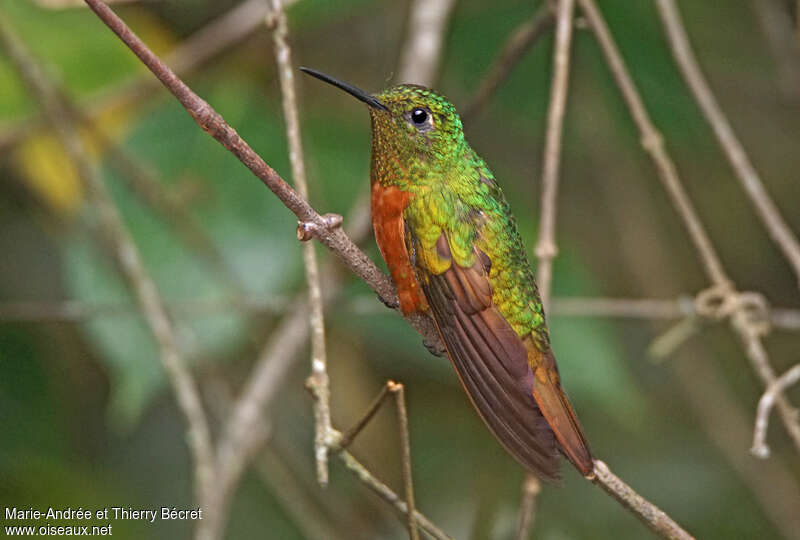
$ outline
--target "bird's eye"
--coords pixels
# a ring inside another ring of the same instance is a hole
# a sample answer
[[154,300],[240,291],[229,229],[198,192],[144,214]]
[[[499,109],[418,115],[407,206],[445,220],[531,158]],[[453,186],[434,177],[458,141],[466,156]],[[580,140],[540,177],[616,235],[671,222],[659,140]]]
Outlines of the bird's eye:
[[415,125],[420,126],[424,124],[428,119],[429,115],[425,110],[420,108],[415,108],[411,113],[411,119]]

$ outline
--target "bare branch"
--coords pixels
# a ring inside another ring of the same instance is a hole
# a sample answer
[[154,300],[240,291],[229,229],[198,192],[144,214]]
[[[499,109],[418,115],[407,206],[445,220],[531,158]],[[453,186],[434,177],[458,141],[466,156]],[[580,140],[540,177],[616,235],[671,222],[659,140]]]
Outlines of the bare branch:
[[[537,279],[539,291],[545,314],[549,312],[552,274],[552,260],[557,254],[555,235],[557,195],[563,126],[567,96],[574,9],[575,5],[574,0],[560,0],[557,7],[555,44],[553,56],[553,71],[543,161],[541,210],[539,236],[535,252],[538,260]],[[519,512],[517,538],[523,540],[528,538],[534,521],[536,497],[540,489],[538,479],[527,473],[523,486],[523,496],[521,500]]]
[[766,390],[759,401],[751,451],[754,455],[761,458],[765,458],[769,457],[770,451],[766,443],[767,431],[770,413],[775,404],[776,399],[780,392],[800,381],[800,364],[799,363],[776,379]]
[[434,84],[441,56],[441,52],[448,21],[457,0],[412,0],[410,7],[408,25],[408,33],[402,53],[397,78],[400,83],[415,83],[430,87]]
[[757,211],[773,240],[781,250],[793,268],[800,287],[800,244],[767,192],[758,174],[720,107],[707,83],[694,55],[679,12],[674,0],[656,0],[656,4],[668,37],[673,55],[686,81],[718,140],[741,184]]
[[518,512],[517,535],[517,540],[528,540],[536,515],[536,504],[538,495],[541,490],[541,485],[539,480],[533,475],[527,474],[522,486],[522,496],[520,506],[520,511]]
[[[736,307],[726,313],[743,344],[747,356],[754,370],[767,387],[776,379],[761,340],[764,330],[761,324],[754,325],[745,309],[747,304],[739,300],[747,293],[738,293],[727,276],[704,228],[680,181],[675,166],[665,148],[660,134],[656,129],[651,120],[606,23],[593,0],[578,0],[599,43],[617,84],[641,134],[643,146],[653,159],[662,182],[667,190],[678,213],[683,221],[699,255],[708,276],[713,284],[711,289],[722,298],[719,305],[731,305]],[[800,423],[795,410],[782,394],[777,401],[783,422],[799,451],[800,449]]]
[[408,420],[405,401],[404,387],[402,384],[388,381],[386,387],[395,395],[396,400],[398,423],[400,427],[400,432],[402,456],[402,464],[404,484],[404,491],[406,502],[409,534],[410,540],[419,540],[419,534],[417,528],[413,486]]
[[610,495],[635,515],[654,532],[663,538],[674,540],[693,540],[692,536],[684,530],[665,513],[657,507],[642,497],[615,475],[611,471],[605,463],[599,460],[594,460],[594,466],[595,478],[593,482],[599,485]]
[[538,41],[553,24],[555,17],[550,0],[544,2],[531,19],[527,20],[514,29],[477,89],[462,110],[461,116],[466,122],[479,114],[509,76],[518,63],[524,56]]
[[138,250],[130,234],[125,227],[123,220],[102,178],[89,159],[75,125],[71,123],[68,112],[60,101],[57,93],[33,58],[0,18],[0,41],[23,79],[41,105],[47,118],[52,124],[67,153],[74,162],[80,176],[99,215],[99,226],[112,243],[122,272],[129,286],[136,297],[143,315],[158,345],[162,362],[175,392],[178,404],[187,420],[189,444],[194,458],[197,494],[200,501],[212,487],[215,474],[214,465],[214,455],[207,420],[197,388],[190,372],[181,356],[173,328],[155,284],[145,268]]
[[[396,510],[402,514],[407,514],[408,508],[405,502],[386,485],[376,478],[359,462],[347,450],[341,450],[337,454],[348,470],[354,474],[363,483],[384,500],[392,505]],[[415,519],[420,528],[436,540],[453,540],[450,536],[440,529],[424,515],[415,510]]]
[[[317,397],[314,401],[314,415],[316,420],[315,453],[317,468],[317,478],[321,485],[326,485],[328,481],[327,454],[328,450],[326,438],[331,426],[329,398],[329,384],[326,355],[323,304],[318,262],[314,248],[314,244],[306,242],[303,247],[306,277],[309,290],[311,337],[311,373],[308,382]],[[288,43],[288,32],[286,16],[280,0],[270,0],[271,10],[265,21],[272,30],[274,52],[279,76],[292,172],[292,176],[301,197],[305,199],[309,198],[301,138],[294,78],[294,71],[291,60],[291,50]]]
[[568,87],[570,49],[573,24],[574,0],[560,0],[557,9],[555,46],[553,60],[553,73],[551,88],[543,162],[541,211],[539,237],[535,251],[538,259],[537,281],[545,313],[549,308],[552,274],[552,259],[558,254],[555,239],[555,225],[560,162],[561,156],[561,143]]
[[[556,297],[551,300],[550,316],[576,317],[622,318],[648,320],[671,320],[691,316],[701,317],[695,308],[693,299],[688,295],[682,295],[676,299],[581,297]],[[101,316],[125,316],[133,314],[137,309],[135,305],[124,302],[93,303],[76,300],[59,301],[20,301],[0,302],[0,323],[26,322],[37,323],[77,323]],[[292,303],[291,298],[271,295],[267,297],[228,297],[174,301],[165,299],[165,305],[170,316],[199,317],[230,311],[242,312],[251,316],[276,315],[284,313]],[[800,330],[800,309],[769,307],[769,325],[774,329],[793,331]],[[374,297],[362,295],[340,305],[341,309],[360,314],[384,313],[385,308],[374,302]],[[351,238],[358,236],[351,231]],[[354,218],[348,218],[348,222],[352,222]],[[329,270],[324,269],[322,275]]]
[[[181,103],[202,129],[207,132],[230,151],[262,181],[302,222],[314,224],[314,236],[337,255],[350,269],[365,281],[385,302],[397,304],[396,289],[391,281],[347,236],[340,228],[330,229],[323,217],[318,213],[270,167],[264,161],[208,103],[198,96],[138,38],[124,22],[99,0],[85,0],[98,16],[140,59]],[[430,317],[416,314],[405,318],[429,343],[441,343],[438,334]]]

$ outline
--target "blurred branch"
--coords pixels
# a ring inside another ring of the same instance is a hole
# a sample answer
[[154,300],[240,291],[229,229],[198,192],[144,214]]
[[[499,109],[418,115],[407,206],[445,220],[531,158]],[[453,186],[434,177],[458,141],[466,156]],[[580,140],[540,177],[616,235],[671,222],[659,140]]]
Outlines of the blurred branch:
[[[793,24],[789,3],[784,0],[754,0],[755,10],[764,36],[775,60],[779,82],[779,88],[783,98],[790,102],[796,103],[800,98],[800,19]],[[800,6],[796,6],[796,17],[800,18]]]
[[783,218],[779,210],[768,194],[758,174],[720,107],[707,83],[694,55],[679,12],[674,0],[656,0],[656,4],[671,46],[671,50],[685,80],[716,136],[740,182],[773,240],[781,250],[789,263],[793,268],[800,288],[800,244]]
[[[336,453],[348,470],[355,475],[365,485],[381,498],[391,504],[400,514],[408,514],[408,507],[406,503],[386,485],[371,474],[369,470],[356,460],[354,456],[345,450],[341,450]],[[415,510],[414,516],[419,527],[433,538],[437,540],[452,540],[452,538],[439,528],[423,514]]]
[[76,127],[71,121],[68,111],[60,101],[57,92],[34,59],[0,18],[0,41],[18,72],[40,104],[48,120],[53,126],[68,155],[72,159],[98,213],[99,226],[114,246],[116,255],[123,274],[138,301],[143,315],[159,347],[162,362],[176,395],[178,404],[188,423],[189,445],[194,457],[197,495],[200,500],[212,489],[214,477],[214,454],[206,416],[193,378],[180,353],[173,327],[154,282],[147,272],[137,248],[103,180],[86,153]]
[[672,540],[693,540],[692,536],[685,531],[664,512],[642,497],[615,475],[610,470],[606,464],[599,460],[594,460],[594,466],[595,478],[593,482],[601,486],[604,490],[621,504],[630,510],[655,533],[664,538]]
[[[194,33],[165,56],[165,60],[177,74],[185,75],[203,65],[223,50],[242,40],[259,26],[263,17],[267,12],[267,6],[264,0],[246,0]],[[148,75],[144,74],[134,76],[88,97],[80,100],[79,104],[87,117],[93,120],[102,113],[112,108],[150,94],[154,90],[158,89],[159,84]],[[14,127],[6,128],[0,135],[0,153],[2,153],[42,125],[42,118],[37,116],[22,121]]]
[[759,401],[755,425],[753,441],[751,452],[758,457],[765,458],[769,456],[770,452],[769,448],[766,443],[766,438],[770,413],[780,392],[800,381],[800,364],[797,364],[775,380],[766,390]]
[[[619,318],[649,320],[672,320],[687,317],[702,317],[696,311],[693,298],[686,294],[675,299],[580,297],[556,297],[551,300],[550,316],[576,317]],[[0,302],[0,323],[28,322],[33,323],[77,323],[101,316],[126,316],[135,314],[137,307],[127,302],[94,303],[82,301],[68,300],[64,301],[17,301]],[[255,316],[284,314],[292,304],[292,299],[284,296],[271,295],[263,298],[255,297],[242,298],[230,297],[173,301],[165,300],[166,307],[171,316],[189,316],[198,317],[215,315],[221,312],[233,311]],[[800,330],[800,309],[769,307],[769,323],[772,328],[793,331]],[[375,303],[373,296],[361,295],[341,304],[340,308],[358,314],[372,314],[385,312],[385,307]],[[358,235],[351,231],[351,237],[355,239]],[[324,268],[323,275],[329,270]]]
[[[342,261],[374,290],[387,304],[398,305],[395,285],[347,236],[339,227],[333,227],[319,214],[268,165],[208,103],[198,96],[138,38],[124,22],[99,0],[85,0],[98,16],[139,58],[181,103],[200,127],[231,152],[267,186],[317,239],[339,256]],[[439,343],[438,334],[430,317],[416,314],[404,318],[431,343]]]
[[536,515],[536,508],[537,498],[541,490],[541,483],[533,474],[526,474],[521,491],[522,495],[518,514],[517,531],[517,540],[527,540],[530,535]]
[[554,23],[555,17],[551,0],[545,0],[532,18],[524,22],[514,29],[478,87],[463,109],[461,116],[464,121],[468,121],[479,114],[509,76],[518,63],[524,56]]
[[408,33],[402,50],[397,77],[399,83],[413,83],[431,87],[435,81],[448,21],[457,0],[411,0],[407,25]]
[[[311,337],[311,374],[307,383],[316,397],[314,401],[314,412],[316,429],[315,448],[318,482],[324,486],[328,481],[327,453],[326,436],[331,427],[329,396],[329,384],[326,355],[323,304],[318,263],[313,243],[306,242],[303,246],[306,278],[309,290]],[[288,32],[286,16],[280,0],[270,0],[271,10],[265,21],[272,31],[274,52],[279,76],[291,166],[293,178],[301,197],[305,199],[309,198],[300,132],[293,68],[291,60],[291,50],[288,43]]]
[[537,281],[545,313],[549,310],[552,274],[552,260],[557,254],[557,247],[555,239],[555,226],[557,206],[557,197],[563,127],[568,88],[570,50],[573,24],[574,0],[559,0],[556,18],[556,30],[551,87],[543,161],[541,211],[538,243],[535,250],[538,261]]
[[[541,210],[539,235],[535,252],[538,260],[537,281],[545,314],[549,311],[552,274],[552,260],[557,254],[555,235],[557,196],[563,127],[568,87],[570,56],[575,0],[560,0],[557,7],[555,45],[553,53],[553,68],[543,161]],[[540,489],[539,481],[534,475],[527,474],[523,486],[523,493],[519,511],[517,539],[524,540],[528,538],[533,525],[536,501],[536,497]]]
[[[654,161],[659,177],[667,190],[672,202],[685,225],[712,285],[709,290],[709,311],[714,313],[717,318],[730,318],[731,325],[741,339],[746,354],[753,368],[765,386],[771,385],[776,379],[761,339],[766,330],[763,321],[753,321],[750,316],[750,300],[756,293],[741,293],[737,291],[725,272],[705,230],[678,176],[675,166],[665,148],[662,137],[653,124],[606,23],[593,0],[578,0],[598,41],[615,80],[642,136],[642,144]],[[800,450],[800,425],[796,411],[782,393],[776,401],[784,424],[796,447]],[[710,304],[715,303],[717,308]]]

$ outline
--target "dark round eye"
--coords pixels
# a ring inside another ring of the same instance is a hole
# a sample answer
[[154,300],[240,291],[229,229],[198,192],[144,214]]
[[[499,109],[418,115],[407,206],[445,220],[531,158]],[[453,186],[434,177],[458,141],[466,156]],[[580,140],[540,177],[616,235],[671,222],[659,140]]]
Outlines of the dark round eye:
[[421,125],[425,123],[428,118],[428,114],[425,110],[420,108],[417,108],[412,111],[411,116],[412,121],[417,125]]

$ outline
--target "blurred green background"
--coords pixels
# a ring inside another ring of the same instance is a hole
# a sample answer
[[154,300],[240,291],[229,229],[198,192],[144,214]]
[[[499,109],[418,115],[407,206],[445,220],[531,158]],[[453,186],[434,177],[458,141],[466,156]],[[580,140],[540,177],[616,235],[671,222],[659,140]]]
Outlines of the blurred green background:
[[[90,306],[134,303],[103,241],[92,232],[93,214],[75,172],[53,136],[37,121],[38,107],[4,55],[0,57],[0,314],[0,507],[192,506],[191,468],[183,424],[147,327],[135,309],[117,308],[77,322],[20,321],[1,308],[7,303],[76,301]],[[183,210],[222,256],[219,261],[175,227],[176,217],[159,211],[124,177],[104,145],[90,140],[93,154],[166,301],[173,306],[180,342],[210,406],[221,392],[238,393],[260,347],[280,321],[280,313],[248,313],[227,304],[237,295],[278,304],[305,289],[295,218],[237,160],[198,128],[174,99],[160,88],[138,87],[127,100],[117,97],[125,81],[151,78],[128,50],[86,8],[48,9],[24,0],[3,0],[0,13],[76,103],[101,111],[96,122],[152,175],[170,204]],[[614,471],[700,538],[800,538],[790,514],[800,515],[800,460],[777,419],[769,433],[772,457],[762,462],[748,455],[754,412],[762,388],[728,325],[710,323],[661,364],[649,361],[647,347],[670,323],[554,315],[549,320],[564,382],[595,451]],[[675,298],[702,290],[708,283],[648,158],[590,31],[576,28],[559,198],[554,296]],[[509,538],[514,530],[523,472],[486,431],[461,390],[448,361],[428,355],[418,335],[395,313],[383,307],[365,285],[348,275],[343,294],[325,311],[334,426],[344,429],[357,419],[387,378],[406,384],[418,508],[456,538]],[[759,290],[776,306],[800,308],[800,297],[792,272],[756,217],[673,63],[653,2],[600,1],[600,6],[732,279],[741,290]],[[792,29],[793,3],[767,0],[717,3],[685,1],[679,2],[687,29],[712,87],[789,225],[800,232],[800,85],[800,46],[776,50],[776,32]],[[390,509],[333,460],[329,487],[315,486],[311,401],[302,384],[309,371],[308,352],[302,350],[269,413],[273,435],[243,480],[232,505],[226,538],[404,538],[404,527]],[[528,53],[487,107],[464,124],[471,144],[486,159],[506,192],[532,254],[537,232],[541,161],[553,40],[550,32]],[[408,1],[300,0],[288,10],[294,59],[375,92],[391,82],[406,32]],[[263,25],[193,69],[185,78],[286,179],[291,178],[270,34]],[[318,211],[345,214],[368,187],[369,123],[363,106],[315,80],[297,77],[312,204]],[[540,2],[458,0],[447,32],[437,87],[459,107],[467,103],[512,30],[536,12]],[[543,487],[533,537],[641,539],[651,534],[629,514],[565,464],[562,487]],[[163,55],[236,4],[231,0],[162,0],[114,8],[156,52]],[[396,417],[390,405],[356,441],[352,452],[398,492],[402,492]],[[189,522],[116,522],[115,538],[186,538],[192,533]],[[780,373],[800,360],[798,332],[774,331],[766,341],[774,369]],[[760,24],[766,8],[785,17],[780,28]],[[375,260],[380,259],[371,237],[362,245]],[[788,394],[800,403],[800,388]]]

